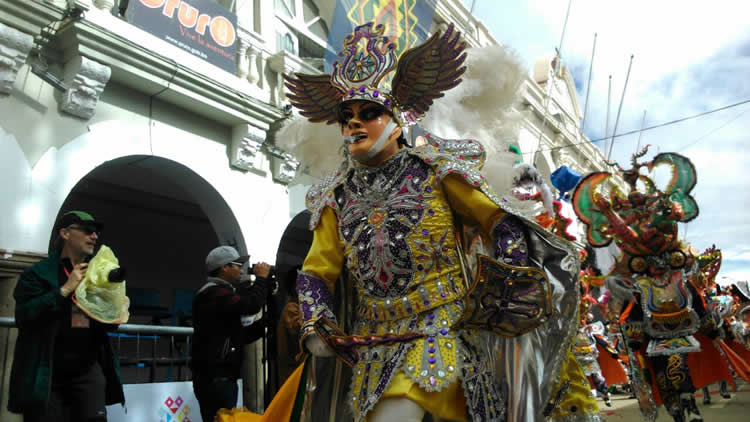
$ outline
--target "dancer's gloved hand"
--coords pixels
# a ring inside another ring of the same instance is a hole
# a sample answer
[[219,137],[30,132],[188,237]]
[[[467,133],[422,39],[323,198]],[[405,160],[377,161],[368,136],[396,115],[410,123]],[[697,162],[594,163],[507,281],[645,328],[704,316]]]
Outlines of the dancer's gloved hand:
[[305,340],[304,344],[307,349],[313,356],[318,357],[329,357],[334,356],[334,354],[318,335],[311,335]]

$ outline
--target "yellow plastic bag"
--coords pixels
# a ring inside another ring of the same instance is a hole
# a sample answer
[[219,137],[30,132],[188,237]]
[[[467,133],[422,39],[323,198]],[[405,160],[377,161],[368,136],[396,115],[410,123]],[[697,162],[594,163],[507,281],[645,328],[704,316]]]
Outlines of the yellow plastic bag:
[[109,247],[103,244],[98,252],[89,263],[85,277],[76,289],[73,301],[79,308],[91,318],[102,323],[113,324],[119,324],[126,323],[129,318],[129,299],[126,295],[126,282],[111,283],[108,278],[111,271],[119,268],[119,261]]

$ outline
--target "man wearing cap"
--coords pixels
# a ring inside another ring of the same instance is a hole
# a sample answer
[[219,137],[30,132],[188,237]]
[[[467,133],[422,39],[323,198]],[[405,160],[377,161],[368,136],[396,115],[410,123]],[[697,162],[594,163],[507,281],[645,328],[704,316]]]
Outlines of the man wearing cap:
[[240,376],[240,369],[242,361],[242,345],[258,340],[263,334],[263,324],[251,324],[253,319],[248,317],[260,312],[267,298],[270,267],[267,263],[258,263],[252,268],[257,280],[254,284],[241,283],[242,267],[248,260],[249,256],[240,256],[236,250],[229,246],[220,246],[211,251],[206,258],[207,283],[198,290],[193,302],[193,324],[195,329],[192,360],[193,386],[203,420],[212,422],[218,410],[222,408],[230,409],[236,406],[238,393],[237,380]]
[[68,421],[106,421],[105,405],[125,402],[119,371],[119,363],[111,347],[106,331],[113,328],[90,319],[72,303],[71,296],[86,274],[88,257],[93,254],[102,226],[88,213],[81,211],[71,211],[62,215],[55,226],[57,237],[49,257],[28,268],[20,277],[14,292],[16,321],[18,333],[11,373],[8,409],[12,412],[23,413],[25,422],[57,420]]

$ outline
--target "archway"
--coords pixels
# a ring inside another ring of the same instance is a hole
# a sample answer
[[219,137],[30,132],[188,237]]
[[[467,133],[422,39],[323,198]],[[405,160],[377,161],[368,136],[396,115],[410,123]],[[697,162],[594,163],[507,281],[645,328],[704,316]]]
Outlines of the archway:
[[[74,209],[81,209],[90,212],[106,226],[100,242],[111,246],[129,273],[128,283],[130,287],[197,288],[204,284],[204,258],[210,250],[218,245],[221,238],[230,239],[229,244],[245,253],[245,242],[232,210],[217,191],[205,180],[186,166],[171,160],[154,156],[130,155],[105,162],[84,176],[69,193],[58,214]],[[55,237],[52,232],[50,242]]]
[[[110,246],[128,272],[127,282],[128,294],[131,300],[131,317],[129,323],[174,325],[181,323],[179,315],[190,315],[192,294],[205,283],[205,258],[209,251],[221,243],[219,239],[232,239],[228,243],[245,253],[245,244],[238,223],[228,205],[217,191],[205,180],[186,166],[168,159],[154,156],[131,155],[104,162],[79,180],[63,202],[58,214],[73,210],[84,210],[94,215],[105,226],[99,243]],[[123,376],[125,383],[145,382],[146,372],[129,371],[124,367]],[[156,374],[157,380],[166,374]],[[50,241],[56,236],[53,231]]]

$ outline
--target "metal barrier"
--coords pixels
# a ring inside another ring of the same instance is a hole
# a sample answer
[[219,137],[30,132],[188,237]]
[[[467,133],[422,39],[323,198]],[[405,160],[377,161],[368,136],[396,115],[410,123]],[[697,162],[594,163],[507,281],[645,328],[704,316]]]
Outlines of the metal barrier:
[[[114,331],[108,333],[115,352],[119,358],[123,383],[129,384],[180,381],[190,381],[192,375],[189,369],[191,354],[191,342],[194,331],[193,327],[158,326],[150,325],[122,324]],[[15,319],[11,317],[0,317],[0,327],[15,328]],[[5,348],[2,352],[4,356],[8,356],[13,351],[8,350],[10,341],[5,341]]]

